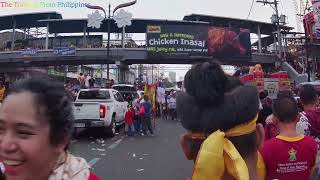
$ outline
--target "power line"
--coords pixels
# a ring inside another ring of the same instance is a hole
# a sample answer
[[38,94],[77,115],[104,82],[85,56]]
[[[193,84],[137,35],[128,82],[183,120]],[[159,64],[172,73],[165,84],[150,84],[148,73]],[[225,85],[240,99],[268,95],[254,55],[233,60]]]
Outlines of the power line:
[[252,0],[251,6],[248,14],[247,19],[248,20],[251,14],[253,7],[255,3],[255,0]]

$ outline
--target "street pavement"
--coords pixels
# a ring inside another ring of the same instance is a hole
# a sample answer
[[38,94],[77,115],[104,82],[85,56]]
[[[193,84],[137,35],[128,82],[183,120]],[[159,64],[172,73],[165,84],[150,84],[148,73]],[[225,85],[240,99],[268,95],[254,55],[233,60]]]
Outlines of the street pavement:
[[74,155],[84,157],[92,167],[94,173],[101,177],[101,180],[186,180],[192,175],[192,162],[185,159],[184,155],[179,144],[179,139],[184,130],[179,122],[176,121],[156,119],[155,128],[156,126],[155,137],[147,136],[141,136],[129,137],[125,136],[122,129],[118,135],[113,138],[100,136],[94,132],[86,132],[76,140],[74,140],[71,146],[71,151]]

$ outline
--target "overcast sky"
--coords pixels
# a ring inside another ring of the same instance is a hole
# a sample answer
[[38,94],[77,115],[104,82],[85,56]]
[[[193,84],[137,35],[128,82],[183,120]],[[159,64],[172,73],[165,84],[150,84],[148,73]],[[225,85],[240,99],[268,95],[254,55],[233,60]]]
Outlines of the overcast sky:
[[[144,18],[167,19],[172,19],[181,20],[184,15],[195,13],[239,18],[246,19],[251,6],[252,0],[176,0],[138,0],[137,4],[126,9],[132,12],[135,18]],[[51,11],[56,11],[62,13],[64,18],[82,18],[87,17],[87,14],[93,11],[83,8],[78,8],[74,9],[68,8],[16,8],[0,7],[0,15],[4,15],[20,13]],[[266,22],[270,22],[270,17],[273,12],[272,8],[255,2],[251,15],[249,19],[262,21]],[[291,26],[296,26],[294,7],[292,0],[281,0],[279,6],[280,13],[286,14],[289,18],[289,22]],[[68,2],[78,2],[95,4],[107,8],[107,4],[110,2],[113,7],[124,2],[131,1],[119,0],[71,0]],[[39,0],[18,0],[18,2],[33,2],[31,3],[40,2]],[[46,2],[65,2],[69,0],[47,0]],[[2,0],[8,2],[15,2],[12,0]]]
[[[237,18],[246,19],[248,15],[251,6],[252,0],[178,0],[138,0],[137,4],[131,7],[126,8],[126,10],[132,13],[134,18],[168,19],[173,20],[181,20],[186,15],[194,13]],[[1,7],[0,5],[0,16],[2,15],[37,12],[52,11],[56,11],[62,14],[64,18],[86,18],[88,14],[94,11],[84,8],[78,8],[74,9],[68,8],[15,8]],[[270,18],[274,11],[270,6],[261,4],[255,2],[249,19],[266,22],[270,22]],[[295,16],[294,5],[292,0],[281,0],[279,4],[279,10],[281,14],[285,14],[288,18],[289,26],[295,27],[297,26]],[[77,0],[47,0],[46,2],[52,2],[56,3],[69,1],[70,2],[78,2],[94,4],[107,8],[108,3],[111,3],[112,7],[113,8],[119,4],[130,1],[132,0]],[[39,3],[39,0],[16,0],[19,2]],[[2,0],[8,2],[15,2],[8,0]],[[184,72],[178,72],[179,76]]]

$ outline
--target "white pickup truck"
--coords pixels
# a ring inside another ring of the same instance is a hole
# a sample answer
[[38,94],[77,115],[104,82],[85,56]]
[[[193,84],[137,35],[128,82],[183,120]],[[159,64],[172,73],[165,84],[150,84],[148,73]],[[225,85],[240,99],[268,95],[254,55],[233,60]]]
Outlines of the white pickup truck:
[[113,137],[116,132],[116,127],[124,123],[125,114],[127,110],[128,103],[124,101],[121,95],[117,90],[111,89],[81,89],[73,105],[74,115],[75,119],[74,126],[75,130],[75,134],[77,134],[77,129],[79,128],[83,129],[92,128],[100,128],[108,131]]

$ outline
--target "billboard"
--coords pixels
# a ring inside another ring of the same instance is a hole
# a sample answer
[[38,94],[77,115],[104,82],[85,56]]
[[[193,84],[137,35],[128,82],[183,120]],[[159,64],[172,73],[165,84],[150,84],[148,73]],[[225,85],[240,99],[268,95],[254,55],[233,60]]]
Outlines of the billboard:
[[155,57],[159,58],[163,57],[168,58],[185,58],[195,56],[222,57],[220,58],[229,57],[251,57],[251,50],[250,31],[247,29],[236,29],[220,27],[199,26],[183,25],[153,25],[147,27],[147,50],[149,58]]
[[153,26],[147,26],[147,51],[149,56],[154,57],[173,57],[173,58],[177,57],[198,56],[202,56],[208,54],[208,49],[206,41],[207,37],[207,26],[202,26],[195,28],[192,26],[163,25],[160,26],[157,25]]
[[250,31],[247,29],[236,29],[232,28],[216,27],[209,27],[208,30],[208,54],[209,56],[220,57],[250,57],[251,55],[251,46]]

